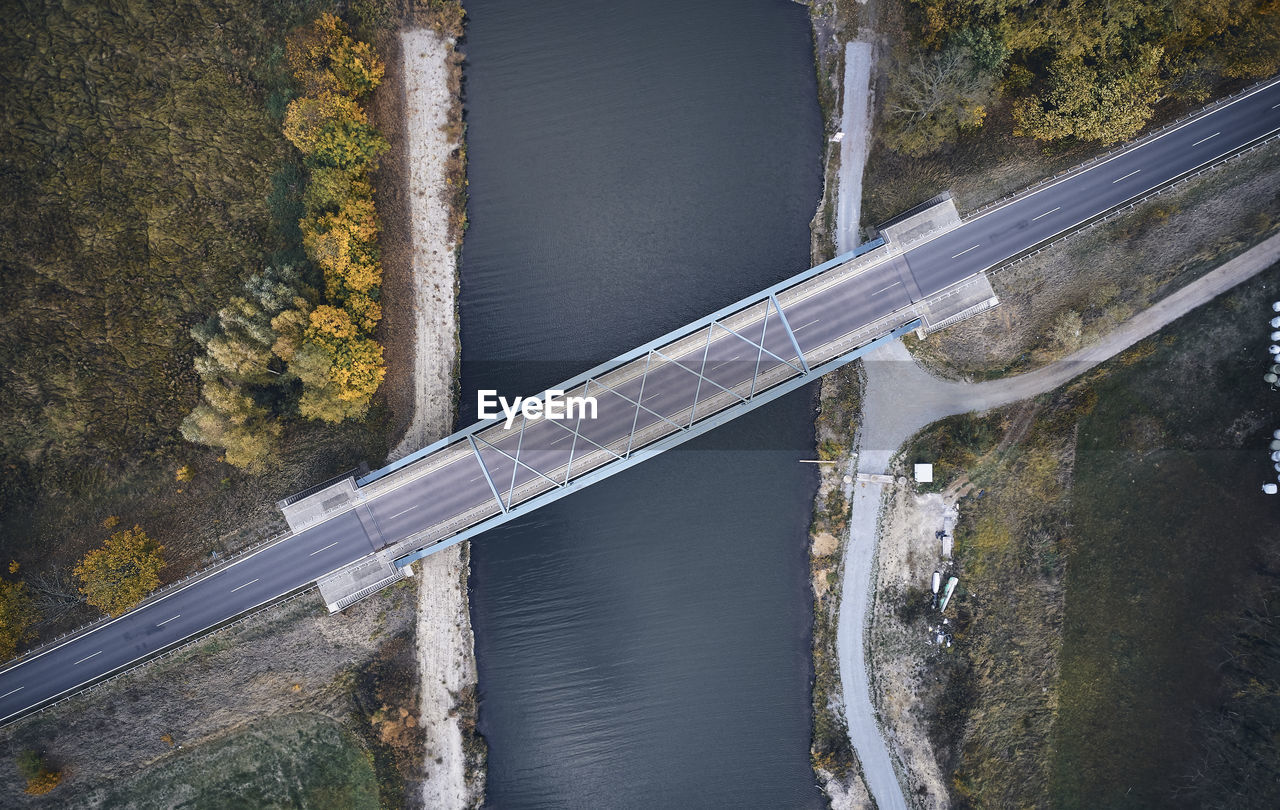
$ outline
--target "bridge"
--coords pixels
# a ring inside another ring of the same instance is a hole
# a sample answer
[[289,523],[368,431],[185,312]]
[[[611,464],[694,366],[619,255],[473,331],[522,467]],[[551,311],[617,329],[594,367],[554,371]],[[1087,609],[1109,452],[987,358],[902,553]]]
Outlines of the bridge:
[[154,596],[135,609],[29,653],[0,672],[0,722],[9,721],[166,651],[230,619],[317,583],[331,610],[337,610],[409,574],[413,562],[632,466],[797,388],[910,330],[933,331],[998,303],[985,276],[991,270],[1280,132],[1280,86],[1273,81],[1254,87],[1185,120],[1046,182],[963,221],[945,195],[882,226],[880,238],[629,352],[556,387],[572,395],[596,397],[597,418],[564,422],[519,417],[508,429],[502,419],[480,422],[373,473],[345,475],[280,502],[292,530],[288,536]]

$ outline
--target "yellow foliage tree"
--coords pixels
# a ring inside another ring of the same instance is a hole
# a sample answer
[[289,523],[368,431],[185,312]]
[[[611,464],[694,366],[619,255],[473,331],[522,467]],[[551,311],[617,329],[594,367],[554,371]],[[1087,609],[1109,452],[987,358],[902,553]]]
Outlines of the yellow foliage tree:
[[303,96],[292,101],[286,110],[283,134],[307,159],[312,166],[366,169],[374,168],[377,158],[389,150],[389,145],[377,130],[369,124],[367,116],[353,98],[333,92],[324,92],[317,96]]
[[319,305],[311,313],[308,337],[333,351],[338,343],[355,337],[359,332],[347,311],[328,305]]
[[19,645],[33,637],[33,628],[40,617],[24,583],[0,580],[0,661],[7,660],[15,655]]
[[352,39],[345,24],[332,13],[324,13],[311,25],[301,29],[290,38],[286,52],[288,61],[294,76],[309,95],[327,91],[340,91],[358,97],[375,89],[380,83],[384,74],[384,66],[369,44]]
[[165,566],[162,554],[164,548],[146,535],[139,525],[131,529],[112,534],[101,548],[90,551],[74,569],[75,576],[81,581],[80,591],[86,596],[87,602],[112,616],[121,615],[147,596],[159,583],[159,570]]

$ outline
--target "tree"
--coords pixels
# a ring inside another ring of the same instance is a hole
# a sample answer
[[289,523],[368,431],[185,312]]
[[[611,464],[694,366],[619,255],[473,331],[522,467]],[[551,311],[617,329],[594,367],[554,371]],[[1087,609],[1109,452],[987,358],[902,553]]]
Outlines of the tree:
[[62,776],[61,772],[52,769],[47,760],[40,752],[26,748],[17,757],[15,763],[18,771],[27,781],[25,792],[30,795],[41,795],[49,793],[60,783]]
[[40,618],[24,583],[0,580],[0,661],[7,660],[15,655],[19,646],[33,637],[33,628]]
[[[887,118],[884,137],[887,145],[895,151],[918,157],[937,151],[963,131],[980,127],[986,115],[986,106],[993,100],[1002,58],[996,60],[994,69],[984,69],[976,63],[966,47],[952,46],[939,53],[918,53],[907,62],[898,64],[893,70],[885,107]],[[992,55],[984,54],[989,61]]]
[[327,91],[338,91],[354,97],[363,96],[378,86],[384,74],[384,65],[368,43],[356,41],[349,34],[347,26],[334,14],[324,13],[313,24],[300,30],[289,39],[286,53],[292,71],[306,93],[314,95]]
[[337,93],[325,92],[318,96],[297,98],[286,109],[284,135],[306,157],[308,164],[314,167],[337,167],[347,169],[371,170],[376,167],[377,158],[389,150],[389,145],[376,128],[369,124],[367,116],[354,99]]
[[256,471],[264,469],[275,455],[277,443],[283,429],[277,422],[271,419],[267,411],[238,389],[217,381],[210,381],[202,387],[203,401],[184,419],[180,427],[182,435],[189,441],[220,448],[224,451],[223,460],[236,467]]
[[1042,140],[1073,138],[1111,144],[1130,138],[1138,132],[1151,117],[1155,103],[1160,99],[1161,85],[1158,73],[1162,52],[1160,48],[1146,48],[1137,58],[1119,67],[1101,68],[1079,59],[1058,59],[1051,68],[1047,92],[1015,103],[1015,134],[1026,135]]
[[147,596],[159,583],[159,570],[165,566],[162,554],[163,547],[147,536],[140,526],[135,525],[132,529],[112,534],[101,548],[90,551],[74,569],[88,603],[112,616],[121,615]]

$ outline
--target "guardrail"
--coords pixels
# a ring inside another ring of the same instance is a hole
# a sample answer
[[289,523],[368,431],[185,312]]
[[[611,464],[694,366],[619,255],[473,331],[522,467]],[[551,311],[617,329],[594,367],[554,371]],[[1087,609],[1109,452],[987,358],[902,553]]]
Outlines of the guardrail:
[[1136,207],[1173,190],[1214,170],[1233,160],[1240,158],[1280,140],[1280,131],[1225,154],[1209,163],[1165,183],[1145,193],[1142,197],[1131,200],[1055,236],[1051,240],[1035,246],[985,270],[992,275],[1020,264],[1078,234],[1089,230],[1130,212]]

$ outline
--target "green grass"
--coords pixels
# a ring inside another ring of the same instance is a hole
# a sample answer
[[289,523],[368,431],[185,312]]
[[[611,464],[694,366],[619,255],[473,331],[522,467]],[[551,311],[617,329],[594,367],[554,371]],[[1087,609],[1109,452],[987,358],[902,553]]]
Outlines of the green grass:
[[1051,782],[1052,803],[1065,808],[1167,806],[1200,755],[1198,717],[1221,702],[1224,629],[1254,588],[1262,547],[1277,544],[1276,503],[1261,495],[1258,484],[1272,476],[1265,452],[1276,413],[1277,395],[1260,380],[1266,366],[1267,322],[1280,278],[1276,267],[1166,330],[1153,353],[1117,367],[1097,384],[1098,406],[1080,423],[1072,514],[1074,529],[1067,565],[1060,696]]
[[333,720],[317,715],[292,714],[258,720],[245,730],[222,739],[176,752],[130,780],[108,786],[98,807],[139,809],[177,807],[265,810],[272,808],[293,808],[317,810],[354,810],[379,808],[377,785],[370,757],[354,735]]

